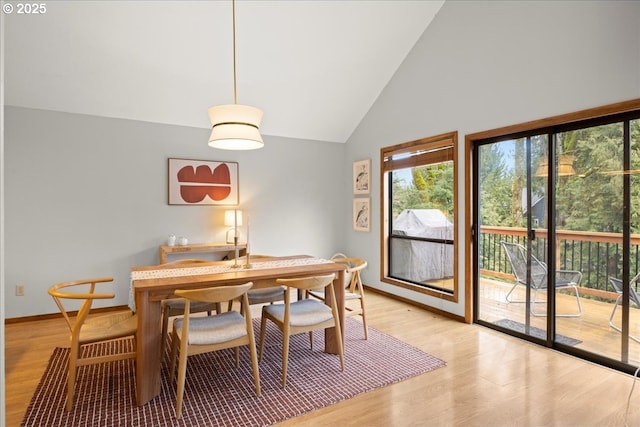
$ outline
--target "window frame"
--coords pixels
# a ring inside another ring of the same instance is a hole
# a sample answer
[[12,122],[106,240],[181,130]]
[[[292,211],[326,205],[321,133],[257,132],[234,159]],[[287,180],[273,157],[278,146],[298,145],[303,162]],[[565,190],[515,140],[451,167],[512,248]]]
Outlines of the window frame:
[[[380,252],[380,281],[386,283],[422,294],[457,303],[459,298],[458,263],[458,184],[458,132],[454,131],[430,137],[381,148],[380,155]],[[403,168],[427,166],[446,159],[432,152],[439,149],[453,149],[453,221],[452,219],[454,233],[453,242],[453,292],[434,288],[421,286],[414,283],[389,276],[389,265],[390,261],[389,252],[391,233],[389,229],[390,221],[389,214],[390,197],[389,172]],[[424,155],[419,154],[407,160],[400,160],[390,163],[386,159],[394,155],[419,152],[417,151],[426,151],[431,152]]]

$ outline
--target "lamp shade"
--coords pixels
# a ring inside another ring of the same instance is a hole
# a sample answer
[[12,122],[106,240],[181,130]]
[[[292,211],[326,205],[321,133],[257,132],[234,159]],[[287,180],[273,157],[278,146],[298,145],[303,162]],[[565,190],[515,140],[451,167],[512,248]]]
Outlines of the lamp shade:
[[[558,167],[557,176],[561,177],[566,176],[572,176],[576,173],[573,167],[573,162],[574,158],[572,155],[560,154],[558,162]],[[540,162],[539,166],[534,176],[543,177],[547,177],[548,159],[544,157]]]
[[[242,216],[242,211],[240,210],[226,210],[225,212],[224,223],[225,226],[233,227],[237,226],[241,226],[243,225]],[[237,211],[237,225],[235,221],[236,220],[235,215]]]
[[260,124],[263,114],[261,110],[250,106],[235,104],[210,107],[208,110],[209,117],[212,124],[212,131],[208,143],[211,147],[230,150],[248,150],[262,148],[264,145],[259,129]]

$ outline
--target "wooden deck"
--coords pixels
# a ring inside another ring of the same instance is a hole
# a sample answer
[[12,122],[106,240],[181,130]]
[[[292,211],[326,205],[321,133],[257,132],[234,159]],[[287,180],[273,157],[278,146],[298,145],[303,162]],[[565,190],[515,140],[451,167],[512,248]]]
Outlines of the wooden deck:
[[[556,317],[556,333],[580,340],[575,347],[616,360],[622,360],[621,353],[621,333],[615,330],[609,326],[609,318],[613,309],[613,303],[603,302],[581,296],[582,315],[578,317]],[[494,322],[501,319],[510,319],[521,323],[525,321],[524,303],[507,303],[506,295],[513,285],[509,283],[483,278],[480,287],[480,319],[489,322]],[[574,294],[558,293],[557,302],[557,313],[572,313],[577,311],[577,303]],[[632,306],[630,310],[630,332],[632,336],[640,337],[640,310]],[[630,339],[628,364],[640,365],[640,344]],[[542,329],[546,328],[546,317],[531,316],[531,326]],[[512,295],[513,299],[520,300],[524,298],[524,286],[518,286]],[[614,324],[620,326],[621,320],[622,307],[618,306],[614,320]],[[535,308],[536,313],[546,311],[546,303],[539,303]],[[537,300],[546,301],[546,293],[540,292]]]

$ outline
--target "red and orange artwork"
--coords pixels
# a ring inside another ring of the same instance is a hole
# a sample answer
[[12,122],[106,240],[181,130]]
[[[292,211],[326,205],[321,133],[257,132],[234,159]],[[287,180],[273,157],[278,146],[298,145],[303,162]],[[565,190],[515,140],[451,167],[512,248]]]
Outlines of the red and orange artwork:
[[169,204],[237,204],[237,163],[203,161],[179,159],[169,159]]

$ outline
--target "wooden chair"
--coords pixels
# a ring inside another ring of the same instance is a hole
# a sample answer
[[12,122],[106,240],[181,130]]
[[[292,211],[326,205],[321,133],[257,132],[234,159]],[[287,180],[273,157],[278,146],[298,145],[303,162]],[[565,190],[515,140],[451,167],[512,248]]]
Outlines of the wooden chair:
[[[177,352],[179,347],[178,379],[176,401],[176,418],[180,418],[184,391],[187,361],[188,356],[198,354],[230,348],[235,348],[235,358],[236,368],[239,364],[239,347],[245,345],[249,347],[257,397],[261,395],[257,355],[250,309],[248,303],[247,292],[254,284],[250,282],[243,285],[214,287],[202,289],[182,290],[176,290],[175,294],[183,298],[185,303],[183,317],[175,319],[173,324],[171,353],[169,377],[173,379],[175,369]],[[189,317],[191,301],[201,301],[211,303],[219,303],[228,301],[240,297],[244,308],[244,315],[236,311],[232,311],[204,317]]]
[[[331,257],[332,261],[343,263],[347,265],[345,272],[345,280],[346,286],[345,295],[345,316],[349,317],[358,315],[362,315],[362,321],[364,329],[364,338],[368,340],[368,331],[366,319],[364,291],[360,273],[368,264],[364,259],[358,258],[346,257],[343,253],[338,253]],[[308,291],[308,294],[323,301],[325,300],[324,289],[316,289]],[[346,305],[350,301],[354,301],[359,300],[359,308],[352,305]]]
[[[271,321],[281,330],[283,338],[282,359],[282,387],[286,388],[286,382],[290,336],[308,331],[312,350],[313,348],[312,331],[334,327],[336,331],[336,342],[340,360],[341,370],[344,370],[343,344],[338,311],[336,307],[336,301],[332,283],[335,277],[334,273],[329,275],[286,279],[277,279],[277,283],[286,286],[284,304],[263,305],[262,311],[259,352],[259,360],[262,358],[266,325],[267,320]],[[315,299],[302,299],[291,303],[291,288],[295,288],[303,292],[320,287],[327,287],[328,298],[330,306]]]
[[[160,358],[164,357],[166,345],[166,340],[168,332],[168,325],[170,317],[182,315],[184,312],[184,300],[180,298],[174,298],[165,300],[161,301],[162,311],[162,334]],[[219,314],[221,311],[221,307],[220,303],[214,304],[203,302],[194,302],[190,305],[192,313],[205,312],[210,316],[214,310]],[[162,266],[186,267],[192,264],[196,265],[209,262],[209,261],[201,259],[182,259],[163,264]]]
[[[135,351],[99,356],[92,356],[82,357],[81,349],[83,345],[100,342],[132,337],[135,344],[135,337],[137,329],[137,318],[131,311],[115,313],[88,318],[93,301],[97,299],[109,299],[114,297],[114,293],[96,293],[95,288],[98,283],[112,282],[114,278],[106,277],[57,283],[49,288],[48,292],[54,299],[68,325],[70,332],[70,350],[68,366],[68,385],[66,410],[70,411],[73,406],[75,383],[78,366],[88,365],[128,359],[135,359],[136,355]],[[70,316],[62,300],[82,300],[80,307],[74,320]],[[70,292],[66,292],[67,288],[75,288]],[[87,292],[79,292],[84,289]]]
[[[277,302],[284,301],[285,288],[282,286],[276,286],[275,281],[273,285],[275,286],[249,290],[248,295],[249,304],[251,305]],[[263,260],[271,257],[268,255],[250,255],[250,260]],[[231,311],[232,307],[233,301],[229,301],[228,307],[228,311]],[[244,262],[247,257],[240,257]]]

